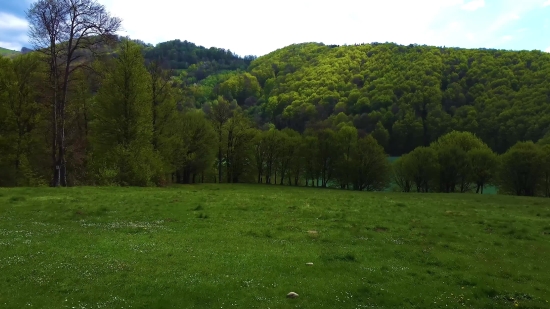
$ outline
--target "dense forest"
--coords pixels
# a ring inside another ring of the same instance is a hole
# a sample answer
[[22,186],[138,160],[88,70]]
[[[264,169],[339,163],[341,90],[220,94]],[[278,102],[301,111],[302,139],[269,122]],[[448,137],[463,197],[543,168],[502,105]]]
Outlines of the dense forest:
[[[102,6],[91,0],[79,0],[85,7],[93,2],[97,14],[88,12],[86,23],[97,17],[97,33],[79,33],[76,27],[74,41],[61,36],[55,45],[44,44],[32,52],[0,58],[0,186],[135,185],[140,186],[201,182],[252,182],[286,185],[300,185],[360,190],[397,190],[407,192],[483,192],[484,186],[493,185],[506,194],[550,196],[550,54],[537,51],[514,51],[448,48],[384,43],[341,46],[308,43],[292,45],[258,58],[251,56],[241,57],[223,48],[207,48],[185,41],[175,40],[154,45],[114,35],[121,22],[107,15]],[[42,12],[54,9],[55,1],[37,1],[28,12],[37,48],[44,40]],[[391,164],[387,155],[401,157]]]

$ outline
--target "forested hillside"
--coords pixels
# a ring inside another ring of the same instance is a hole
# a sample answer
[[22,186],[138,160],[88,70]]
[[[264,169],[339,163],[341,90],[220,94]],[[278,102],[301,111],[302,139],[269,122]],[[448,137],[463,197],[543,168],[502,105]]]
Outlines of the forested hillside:
[[[134,185],[141,186],[199,182],[250,182],[327,187],[360,190],[386,190],[390,188],[406,192],[482,192],[486,185],[498,186],[499,192],[508,194],[550,196],[550,54],[534,51],[471,50],[410,45],[378,44],[339,46],[308,43],[289,46],[262,57],[241,57],[223,48],[205,48],[186,41],[177,40],[154,45],[114,35],[122,24],[118,18],[109,16],[102,5],[86,0],[78,0],[80,7],[67,9],[62,1],[40,1],[32,5],[29,20],[37,51],[0,59],[0,186]],[[94,28],[58,28],[65,35],[52,37],[45,27],[58,27],[57,18],[45,26],[44,12],[64,12],[63,18],[94,24]],[[387,155],[403,156],[391,165]]]
[[[206,48],[187,41],[174,40],[154,45],[135,40],[141,45],[146,63],[157,61],[162,69],[170,70],[182,93],[181,105],[199,108],[221,96],[241,106],[260,127],[272,122],[278,129],[289,128],[302,132],[307,128],[335,128],[344,123],[353,125],[361,134],[388,135],[388,141],[379,140],[391,155],[399,156],[419,146],[426,146],[444,134],[453,130],[474,132],[495,151],[502,153],[518,141],[527,140],[537,141],[550,131],[550,54],[538,51],[516,51],[446,48],[413,45],[377,44],[339,46],[310,43],[291,45],[257,59],[252,56],[241,57],[223,48]],[[125,38],[118,38],[119,44]]]
[[418,146],[426,146],[440,136],[452,130],[469,131],[477,135],[496,151],[503,152],[519,140],[538,140],[550,130],[550,54],[537,51],[474,50],[410,45],[404,46],[393,44],[373,44],[354,46],[328,46],[313,43],[293,45],[276,51],[253,62],[248,70],[256,78],[262,88],[261,107],[258,111],[266,121],[272,122],[279,128],[287,127],[301,131],[319,122],[325,127],[334,126],[346,122],[351,123],[362,133],[370,133],[376,130],[387,130],[391,137],[387,150],[394,155],[406,153]]
[[[185,94],[186,98],[181,103],[188,106],[200,107],[207,102],[216,99],[219,93],[219,85],[230,78],[246,71],[251,63],[256,57],[251,55],[242,57],[226,49],[214,47],[206,48],[187,41],[175,40],[160,43],[154,46],[138,40],[133,40],[143,47],[144,58],[147,63],[153,62],[157,62],[162,69],[169,70],[174,79]],[[123,38],[118,38],[119,43],[125,40]]]
[[187,84],[199,81],[204,79],[210,75],[228,70],[246,70],[248,66],[254,58],[253,56],[246,56],[242,58],[229,50],[214,47],[206,48],[187,41],[173,40],[174,41],[163,42],[145,49],[145,59],[150,61],[157,60],[161,62],[163,68],[174,70],[178,72],[185,71],[185,75]]

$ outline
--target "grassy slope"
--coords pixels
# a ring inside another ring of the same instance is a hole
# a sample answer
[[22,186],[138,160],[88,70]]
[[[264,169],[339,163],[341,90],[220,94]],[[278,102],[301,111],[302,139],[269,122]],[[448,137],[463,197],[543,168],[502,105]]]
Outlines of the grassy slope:
[[9,56],[17,54],[19,54],[19,52],[7,49],[0,47],[0,56]]
[[[548,200],[495,196],[457,195],[428,195],[385,193],[364,193],[317,189],[243,185],[203,185],[162,189],[112,188],[28,189],[0,189],[0,308],[21,308],[28,304],[35,308],[287,308],[452,308],[458,307],[475,308],[548,308],[550,297],[550,209]],[[301,295],[297,300],[286,299],[285,295],[292,290]]]

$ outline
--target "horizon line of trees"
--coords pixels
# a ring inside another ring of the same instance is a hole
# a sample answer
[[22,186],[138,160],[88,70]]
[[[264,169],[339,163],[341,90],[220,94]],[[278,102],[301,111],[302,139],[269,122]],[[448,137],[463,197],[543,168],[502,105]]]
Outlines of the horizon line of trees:
[[[418,120],[412,111],[388,129],[381,113],[366,131],[343,112],[299,128],[281,127],[258,116],[258,108],[266,112],[275,101],[265,96],[276,90],[283,99],[284,79],[258,78],[265,58],[253,67],[251,72],[236,72],[208,80],[210,89],[201,94],[204,101],[199,106],[188,103],[190,87],[165,68],[162,61],[146,60],[142,43],[127,39],[115,39],[114,34],[122,21],[109,15],[95,0],[38,0],[28,12],[32,37],[39,49],[12,59],[0,57],[0,186],[55,186],[86,185],[161,186],[173,183],[221,182],[232,183],[244,182],[374,191],[395,190],[406,192],[483,192],[487,185],[497,186],[500,193],[531,196],[549,196],[550,134],[534,142],[520,142],[497,153],[469,130],[442,130],[438,137],[425,135],[435,126],[429,118]],[[424,116],[438,99],[436,71],[427,70],[428,77],[408,86],[417,90],[409,96],[403,91],[401,100],[409,98]],[[396,133],[406,145],[404,155],[391,165],[386,154],[394,148]],[[274,65],[267,69],[277,76],[282,68]],[[353,81],[359,88],[365,81],[358,77]],[[337,103],[328,96],[324,104]],[[260,107],[257,98],[269,101]],[[294,71],[287,67],[284,71],[290,74]],[[108,45],[118,40],[114,48]],[[418,72],[424,70],[419,62]]]

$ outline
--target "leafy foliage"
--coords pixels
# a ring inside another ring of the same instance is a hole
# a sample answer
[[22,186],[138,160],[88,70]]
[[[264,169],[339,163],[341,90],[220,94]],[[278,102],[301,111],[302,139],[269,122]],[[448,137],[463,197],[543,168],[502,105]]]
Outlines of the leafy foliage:
[[444,134],[453,130],[473,132],[500,154],[520,140],[537,140],[543,137],[550,127],[550,96],[549,92],[550,55],[537,51],[472,50],[411,45],[378,44],[332,47],[314,43],[293,45],[276,51],[253,62],[249,69],[263,87],[262,116],[280,128],[289,127],[301,131],[317,122],[324,121],[342,113],[362,132],[381,131],[380,122],[390,134],[389,152],[394,155],[406,153],[419,146],[427,146]]
[[500,177],[501,187],[504,192],[518,195],[531,196],[536,195],[542,180],[545,176],[545,170],[542,169],[544,161],[548,161],[541,149],[531,142],[520,142],[512,147],[501,157],[502,165],[500,172]]
[[144,65],[141,50],[136,44],[127,41],[123,47],[112,71],[108,72],[97,95],[96,118],[94,124],[93,133],[95,163],[102,167],[117,171],[116,177],[118,184],[149,186],[158,174],[159,168],[158,156],[152,146],[153,128],[150,87],[148,81],[148,73]]
[[44,162],[40,157],[42,146],[40,142],[40,131],[42,122],[41,115],[41,108],[39,104],[40,88],[35,87],[43,77],[40,72],[42,64],[37,54],[28,54],[12,59],[0,58],[0,168],[2,172],[0,179],[0,186],[13,186],[17,185],[24,186],[40,184],[44,180],[36,173],[40,168],[39,164]]

